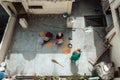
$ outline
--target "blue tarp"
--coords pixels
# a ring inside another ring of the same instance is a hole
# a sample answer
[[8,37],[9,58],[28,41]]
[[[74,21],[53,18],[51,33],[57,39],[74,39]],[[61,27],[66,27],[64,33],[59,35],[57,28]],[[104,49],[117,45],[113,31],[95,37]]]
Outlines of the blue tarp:
[[0,72],[0,79],[4,78],[4,72]]

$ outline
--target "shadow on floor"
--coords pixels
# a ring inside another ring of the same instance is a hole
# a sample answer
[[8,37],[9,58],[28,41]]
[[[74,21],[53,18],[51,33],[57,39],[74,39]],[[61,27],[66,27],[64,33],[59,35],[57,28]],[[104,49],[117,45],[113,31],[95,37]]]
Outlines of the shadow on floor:
[[77,67],[76,62],[72,62],[70,63],[71,67],[70,65],[71,69],[72,74],[78,73],[78,65]]
[[105,27],[95,27],[93,28],[94,30],[94,38],[96,49],[97,55],[98,57],[101,53],[102,55],[102,53],[104,50],[105,49],[103,39],[105,38],[106,34]]
[[72,12],[72,16],[79,16],[92,15],[102,15],[103,13],[101,5],[101,1],[99,0],[80,0],[78,1],[73,3]]

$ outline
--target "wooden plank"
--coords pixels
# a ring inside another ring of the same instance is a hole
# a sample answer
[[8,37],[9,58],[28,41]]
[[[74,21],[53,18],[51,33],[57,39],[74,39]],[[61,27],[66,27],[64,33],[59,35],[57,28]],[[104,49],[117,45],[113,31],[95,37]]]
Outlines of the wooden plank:
[[114,32],[114,33],[110,35],[108,39],[109,39],[109,42],[111,42],[111,41],[116,34],[116,32]]

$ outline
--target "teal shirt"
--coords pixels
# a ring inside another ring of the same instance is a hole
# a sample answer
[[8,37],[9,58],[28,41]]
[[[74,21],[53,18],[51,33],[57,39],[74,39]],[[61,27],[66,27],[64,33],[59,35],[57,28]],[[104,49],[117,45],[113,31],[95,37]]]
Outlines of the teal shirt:
[[76,60],[75,61],[79,59],[81,55],[81,52],[73,52],[73,53],[70,59],[72,60]]

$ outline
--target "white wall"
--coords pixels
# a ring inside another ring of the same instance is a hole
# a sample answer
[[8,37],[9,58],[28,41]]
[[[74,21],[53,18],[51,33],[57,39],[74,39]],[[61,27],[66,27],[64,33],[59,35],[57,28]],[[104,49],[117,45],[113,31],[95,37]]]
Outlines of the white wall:
[[[61,14],[67,12],[69,14],[71,14],[72,6],[73,1],[72,0],[70,1],[31,1],[25,2],[27,1],[22,2],[23,5],[27,13],[28,12],[29,12],[33,14]],[[36,6],[34,5],[38,6],[39,5],[43,6],[43,9],[29,9],[28,6]]]
[[[113,30],[108,33],[106,37],[107,38],[112,34],[115,32],[116,32],[116,34],[112,40],[111,43],[113,46],[111,52],[111,59],[115,64],[117,70],[117,67],[120,67],[120,27],[117,19],[117,15],[115,11],[115,10],[118,6],[119,4],[120,6],[120,0],[115,0],[114,2],[110,4],[111,9],[112,13],[113,21],[114,26]],[[111,3],[111,0],[110,1]]]

